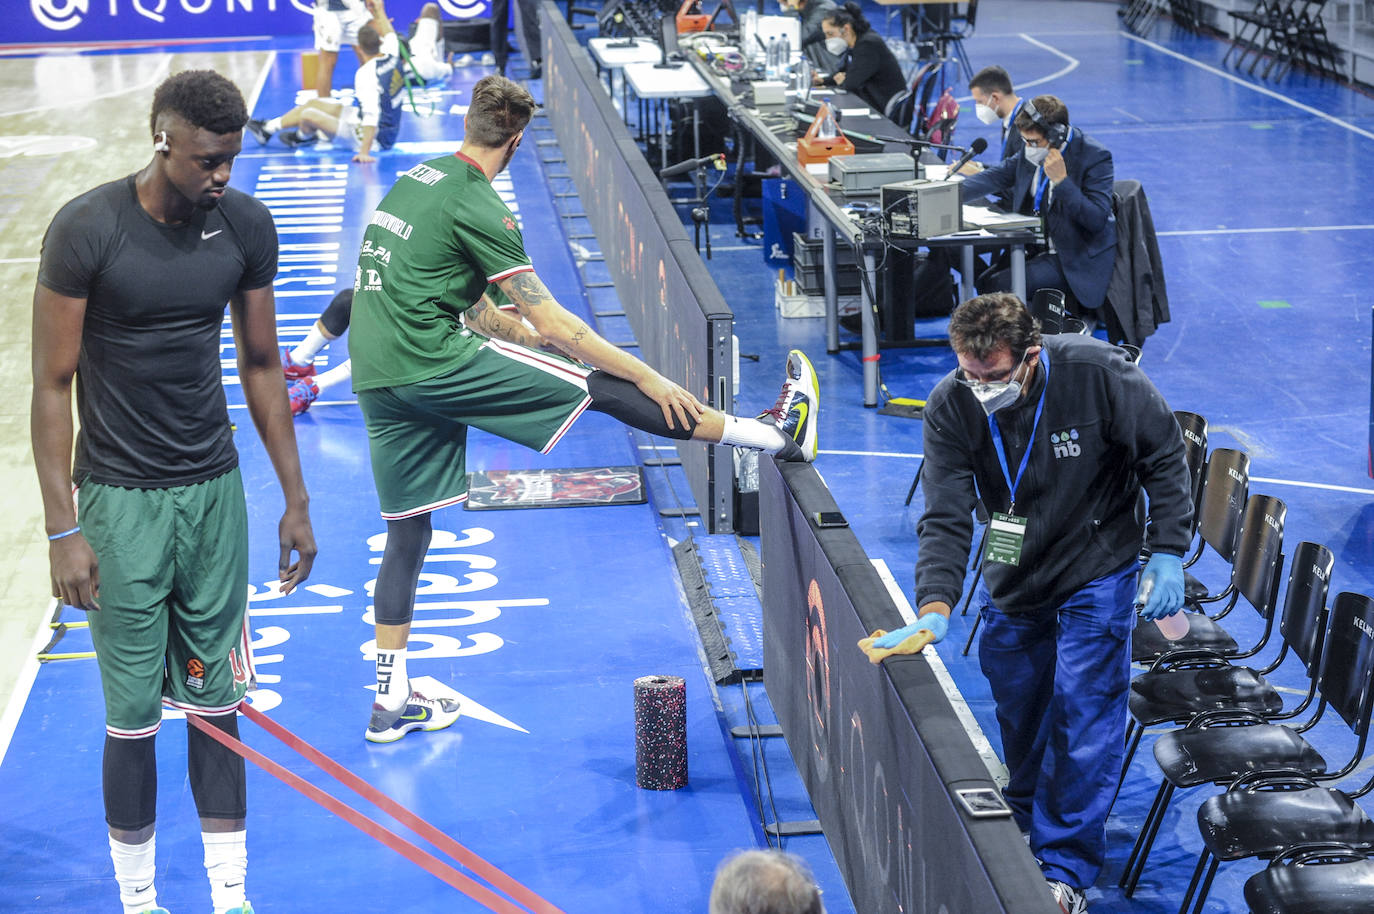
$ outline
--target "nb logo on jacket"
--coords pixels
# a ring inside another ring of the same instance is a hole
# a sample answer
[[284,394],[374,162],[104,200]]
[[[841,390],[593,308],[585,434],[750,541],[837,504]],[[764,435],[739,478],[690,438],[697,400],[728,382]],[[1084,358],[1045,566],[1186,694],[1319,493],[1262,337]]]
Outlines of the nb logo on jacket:
[[1081,455],[1083,449],[1077,442],[1079,435],[1077,428],[1073,428],[1051,433],[1050,440],[1053,447],[1053,453],[1056,458],[1075,458]]

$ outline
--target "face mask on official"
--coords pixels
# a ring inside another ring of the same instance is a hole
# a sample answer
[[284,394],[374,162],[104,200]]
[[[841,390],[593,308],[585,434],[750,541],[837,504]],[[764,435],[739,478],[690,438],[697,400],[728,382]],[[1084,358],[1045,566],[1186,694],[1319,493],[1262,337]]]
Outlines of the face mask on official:
[[997,411],[1012,405],[1020,398],[1023,388],[1022,382],[1018,378],[1029,354],[1029,349],[1022,357],[1006,380],[990,382],[968,380],[960,375],[958,379],[977,399],[987,415],[991,415]]
[[1027,161],[1034,165],[1038,166],[1042,165],[1046,158],[1049,150],[1047,146],[1034,147],[1028,145],[1023,148],[1023,153]]
[[978,120],[982,123],[989,126],[998,123],[1001,119],[993,108],[980,102],[975,102],[975,114]]
[[828,52],[835,56],[839,56],[845,53],[849,47],[847,42],[843,37],[835,36],[825,39],[825,47]]

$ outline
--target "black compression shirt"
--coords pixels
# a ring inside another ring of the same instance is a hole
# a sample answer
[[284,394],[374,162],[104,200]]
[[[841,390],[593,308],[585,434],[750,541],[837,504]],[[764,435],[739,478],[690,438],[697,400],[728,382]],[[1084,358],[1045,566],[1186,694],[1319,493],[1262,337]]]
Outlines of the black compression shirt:
[[87,300],[76,380],[79,422],[73,481],[143,488],[189,485],[215,477],[237,465],[221,377],[221,356],[233,343],[220,337],[226,305],[236,292],[260,288],[272,282],[277,269],[277,236],[272,218],[262,203],[230,187],[215,210],[197,210],[189,222],[170,226],[157,222],[138,204],[133,175],[95,188],[67,203],[53,219],[44,240],[38,281],[58,294]]

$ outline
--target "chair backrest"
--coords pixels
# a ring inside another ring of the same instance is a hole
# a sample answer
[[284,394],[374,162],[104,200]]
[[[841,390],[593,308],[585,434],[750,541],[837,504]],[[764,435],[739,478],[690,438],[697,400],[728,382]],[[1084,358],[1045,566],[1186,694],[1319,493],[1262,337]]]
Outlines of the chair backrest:
[[928,121],[933,100],[942,80],[942,70],[941,61],[934,60],[919,68],[912,79],[911,86],[913,113],[909,125],[909,132],[923,138],[928,127]]
[[1065,308],[1065,292],[1051,288],[1040,288],[1033,294],[1029,307],[1032,316],[1040,322],[1042,334],[1057,334],[1061,332],[1066,313]]
[[975,27],[977,12],[978,0],[968,0],[967,7],[963,18],[966,24],[962,35],[965,37],[971,36]]
[[1283,553],[1283,532],[1287,508],[1285,502],[1273,496],[1256,494],[1248,498],[1242,520],[1232,570],[1232,582],[1240,593],[1263,617],[1270,618],[1277,604]]
[[939,144],[950,144],[959,115],[959,103],[954,97],[952,88],[946,88],[941,94],[927,120],[926,136],[931,142]]
[[1323,653],[1319,683],[1320,693],[1357,735],[1365,735],[1374,703],[1374,625],[1374,599],[1360,593],[1342,592],[1337,596],[1331,611],[1326,647]]
[[1293,550],[1284,605],[1280,621],[1280,634],[1302,662],[1309,676],[1314,672],[1313,665],[1321,656],[1327,618],[1326,603],[1334,557],[1326,546],[1304,541]]
[[1248,493],[1248,455],[1238,450],[1227,448],[1216,448],[1208,458],[1198,515],[1198,528],[1203,540],[1229,563],[1234,560],[1237,537]]
[[909,87],[896,92],[888,101],[883,112],[884,116],[898,126],[904,129],[909,128],[913,114],[914,101],[913,92]]
[[1173,411],[1185,444],[1185,457],[1188,468],[1195,510],[1193,524],[1195,531],[1198,521],[1197,510],[1199,502],[1203,475],[1207,460],[1207,423],[1205,418],[1199,414],[1185,411]]

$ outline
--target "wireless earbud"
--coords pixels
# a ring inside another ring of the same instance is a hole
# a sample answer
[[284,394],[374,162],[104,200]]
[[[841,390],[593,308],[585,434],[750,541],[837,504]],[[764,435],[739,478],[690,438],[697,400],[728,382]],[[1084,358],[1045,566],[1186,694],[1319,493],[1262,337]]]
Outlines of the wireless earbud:
[[154,152],[168,152],[170,148],[166,131],[159,131],[154,137]]

